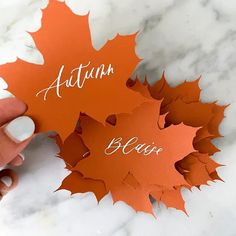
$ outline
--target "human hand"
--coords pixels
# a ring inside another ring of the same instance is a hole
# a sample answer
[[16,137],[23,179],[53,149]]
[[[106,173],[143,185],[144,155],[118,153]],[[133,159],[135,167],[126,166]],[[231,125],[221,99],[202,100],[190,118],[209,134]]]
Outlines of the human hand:
[[[21,152],[30,142],[32,140],[35,129],[35,125],[31,118],[22,115],[27,111],[27,106],[23,102],[18,99],[13,97],[9,97],[8,93],[8,98],[0,99],[0,169],[6,165],[20,166],[23,163],[24,157]],[[0,170],[0,199],[8,192],[17,185],[18,180],[17,176],[11,169]]]

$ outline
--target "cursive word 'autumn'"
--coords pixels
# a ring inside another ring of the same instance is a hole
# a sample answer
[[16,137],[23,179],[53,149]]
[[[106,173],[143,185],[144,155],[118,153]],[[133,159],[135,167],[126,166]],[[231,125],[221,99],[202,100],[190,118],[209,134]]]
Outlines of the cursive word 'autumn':
[[36,94],[36,98],[37,97],[41,94],[43,94],[43,98],[46,102],[49,91],[54,91],[59,98],[62,98],[61,92],[60,90],[61,86],[66,86],[64,87],[70,88],[77,87],[81,89],[85,84],[87,80],[92,79],[102,79],[107,76],[114,74],[114,69],[112,65],[111,64],[107,65],[103,64],[97,67],[90,67],[91,63],[92,62],[89,62],[85,65],[81,64],[77,67],[72,70],[71,71],[69,78],[63,81],[63,73],[65,69],[65,65],[62,65],[60,69],[57,77],[48,87],[41,90]]

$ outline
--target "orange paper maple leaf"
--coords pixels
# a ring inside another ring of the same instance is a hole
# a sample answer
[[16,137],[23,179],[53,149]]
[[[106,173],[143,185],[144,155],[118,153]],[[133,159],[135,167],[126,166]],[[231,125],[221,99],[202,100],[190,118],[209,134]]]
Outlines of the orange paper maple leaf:
[[118,36],[114,39],[108,42],[101,50],[97,51],[92,47],[91,38],[88,21],[88,15],[84,16],[80,16],[73,14],[69,8],[63,3],[56,1],[50,1],[49,6],[43,11],[42,28],[37,32],[32,34],[38,48],[44,56],[45,65],[37,65],[28,63],[19,59],[14,63],[4,65],[0,67],[0,75],[5,78],[9,85],[9,89],[18,97],[27,103],[29,108],[28,115],[32,116],[37,123],[38,131],[48,131],[53,130],[58,132],[61,136],[63,140],[73,131],[81,111],[99,121],[104,123],[107,116],[111,114],[115,114],[125,112],[129,113],[139,104],[143,103],[144,99],[139,93],[128,90],[126,86],[126,80],[129,78],[139,61],[135,53],[135,35],[127,36]]
[[176,167],[179,171],[191,185],[198,187],[203,184],[207,184],[207,181],[221,180],[216,171],[217,167],[222,166],[216,162],[210,157],[215,153],[220,151],[212,142],[213,139],[218,138],[223,136],[219,133],[219,126],[224,117],[224,111],[227,106],[220,106],[215,103],[202,103],[200,100],[200,94],[201,90],[199,86],[199,79],[191,82],[185,82],[176,87],[170,87],[166,81],[164,74],[163,73],[162,79],[152,86],[148,85],[149,91],[153,98],[160,100],[163,100],[160,110],[161,114],[167,114],[165,118],[165,125],[167,126],[171,124],[180,124],[182,121],[185,125],[189,125],[195,127],[201,127],[198,131],[196,136],[193,141],[194,147],[198,152],[189,155],[180,161],[176,163]]
[[[191,154],[176,163],[176,168],[185,178],[187,182],[193,186],[197,186],[198,187],[203,184],[207,184],[207,181],[221,180],[216,171],[216,168],[222,165],[215,162],[211,157],[214,153],[218,152],[219,150],[212,142],[213,139],[222,137],[219,131],[219,126],[224,117],[224,111],[227,106],[220,106],[215,103],[202,103],[200,100],[200,94],[201,90],[199,86],[199,79],[191,82],[185,82],[175,87],[170,87],[167,82],[164,74],[163,73],[161,80],[157,81],[154,85],[150,85],[145,81],[145,87],[138,81],[128,81],[128,85],[135,91],[140,91],[144,96],[150,95],[154,98],[162,101],[160,110],[160,114],[166,114],[165,119],[165,127],[172,124],[176,125],[181,123],[195,127],[200,127],[193,141],[193,145],[197,152]],[[147,88],[148,86],[149,93],[147,93]]]
[[[186,126],[182,124],[170,126],[161,130],[159,122],[159,112],[161,101],[152,100],[136,108],[132,114],[121,114],[116,116],[116,125],[107,122],[105,126],[96,121],[88,116],[81,116],[79,121],[82,132],[81,137],[86,147],[88,147],[90,154],[87,158],[82,159],[73,169],[73,171],[78,171],[83,174],[83,177],[96,180],[102,180],[105,184],[106,190],[111,191],[114,201],[123,200],[132,206],[137,210],[148,212],[152,212],[152,207],[149,198],[150,193],[165,190],[172,191],[177,186],[181,186],[188,185],[184,178],[175,168],[175,163],[194,151],[192,140],[195,136],[197,128]],[[134,150],[126,155],[120,149],[112,155],[105,154],[105,149],[114,138],[118,139],[122,138],[122,146],[130,139],[137,136],[137,142],[127,149],[129,150],[139,145],[143,146],[140,151],[149,145],[158,147],[164,149],[159,153],[153,152],[147,156]],[[77,149],[77,146],[71,146],[71,149]]]
[[[152,212],[152,206],[149,200],[149,194],[159,202],[163,202],[168,207],[173,207],[185,211],[183,198],[180,191],[182,186],[189,188],[206,184],[210,180],[220,179],[216,171],[219,166],[210,156],[219,149],[213,149],[214,145],[209,143],[214,137],[220,137],[218,127],[224,116],[224,108],[214,104],[203,104],[199,101],[200,91],[197,80],[193,82],[187,82],[175,88],[169,87],[163,74],[163,78],[151,87],[146,81],[143,85],[138,80],[134,81],[128,80],[127,84],[132,90],[140,92],[148,101],[135,109],[131,115],[123,114],[109,116],[105,127],[90,117],[81,115],[79,129],[67,138],[61,150],[60,155],[67,164],[67,168],[73,172],[64,179],[60,189],[69,189],[72,193],[93,191],[98,201],[110,191],[115,202],[120,200],[124,201],[135,209],[147,212]],[[104,153],[104,149],[112,138],[119,136],[126,140],[134,136],[140,138],[140,143],[148,144],[153,142],[163,147],[163,151],[157,156],[153,155],[146,157],[134,152],[126,156],[120,150],[113,156],[108,156]],[[202,112],[200,120],[197,111]],[[150,95],[154,98],[150,100]]]

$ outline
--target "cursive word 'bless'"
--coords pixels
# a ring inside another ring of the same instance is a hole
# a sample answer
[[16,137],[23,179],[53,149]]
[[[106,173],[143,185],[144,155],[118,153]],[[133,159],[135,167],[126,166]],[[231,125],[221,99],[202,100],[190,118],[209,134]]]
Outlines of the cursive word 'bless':
[[60,88],[62,86],[66,86],[64,87],[70,88],[74,87],[83,88],[84,84],[85,84],[86,80],[93,79],[101,79],[106,76],[110,76],[110,75],[114,74],[114,69],[112,65],[110,63],[107,67],[105,64],[101,64],[101,65],[97,67],[93,67],[89,69],[91,62],[88,62],[86,65],[80,64],[79,67],[75,68],[72,70],[68,79],[64,81],[62,81],[63,75],[64,69],[65,71],[65,65],[62,65],[59,71],[59,73],[57,77],[49,86],[49,87],[43,89],[36,94],[36,96],[38,96],[43,93],[43,98],[46,102],[49,91],[54,90],[59,98],[62,98]]

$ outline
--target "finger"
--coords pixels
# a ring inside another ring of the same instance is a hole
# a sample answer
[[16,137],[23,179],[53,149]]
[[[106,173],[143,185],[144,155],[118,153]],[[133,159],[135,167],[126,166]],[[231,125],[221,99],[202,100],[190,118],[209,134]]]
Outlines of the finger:
[[0,171],[0,195],[1,197],[5,195],[11,190],[17,186],[18,182],[18,178],[14,171],[13,171],[9,169],[5,169],[5,170]]
[[8,163],[12,161],[18,154],[22,152],[22,151],[30,142],[32,140],[35,129],[35,127],[34,123],[32,119],[26,116],[22,116],[15,119],[5,126],[1,127],[0,130],[0,166]]
[[16,98],[6,98],[0,100],[0,126],[1,126],[13,119],[25,113],[27,109],[27,106],[20,100]]
[[13,159],[9,164],[13,166],[18,166],[22,165],[25,158],[24,158],[23,154],[18,154],[18,156]]

